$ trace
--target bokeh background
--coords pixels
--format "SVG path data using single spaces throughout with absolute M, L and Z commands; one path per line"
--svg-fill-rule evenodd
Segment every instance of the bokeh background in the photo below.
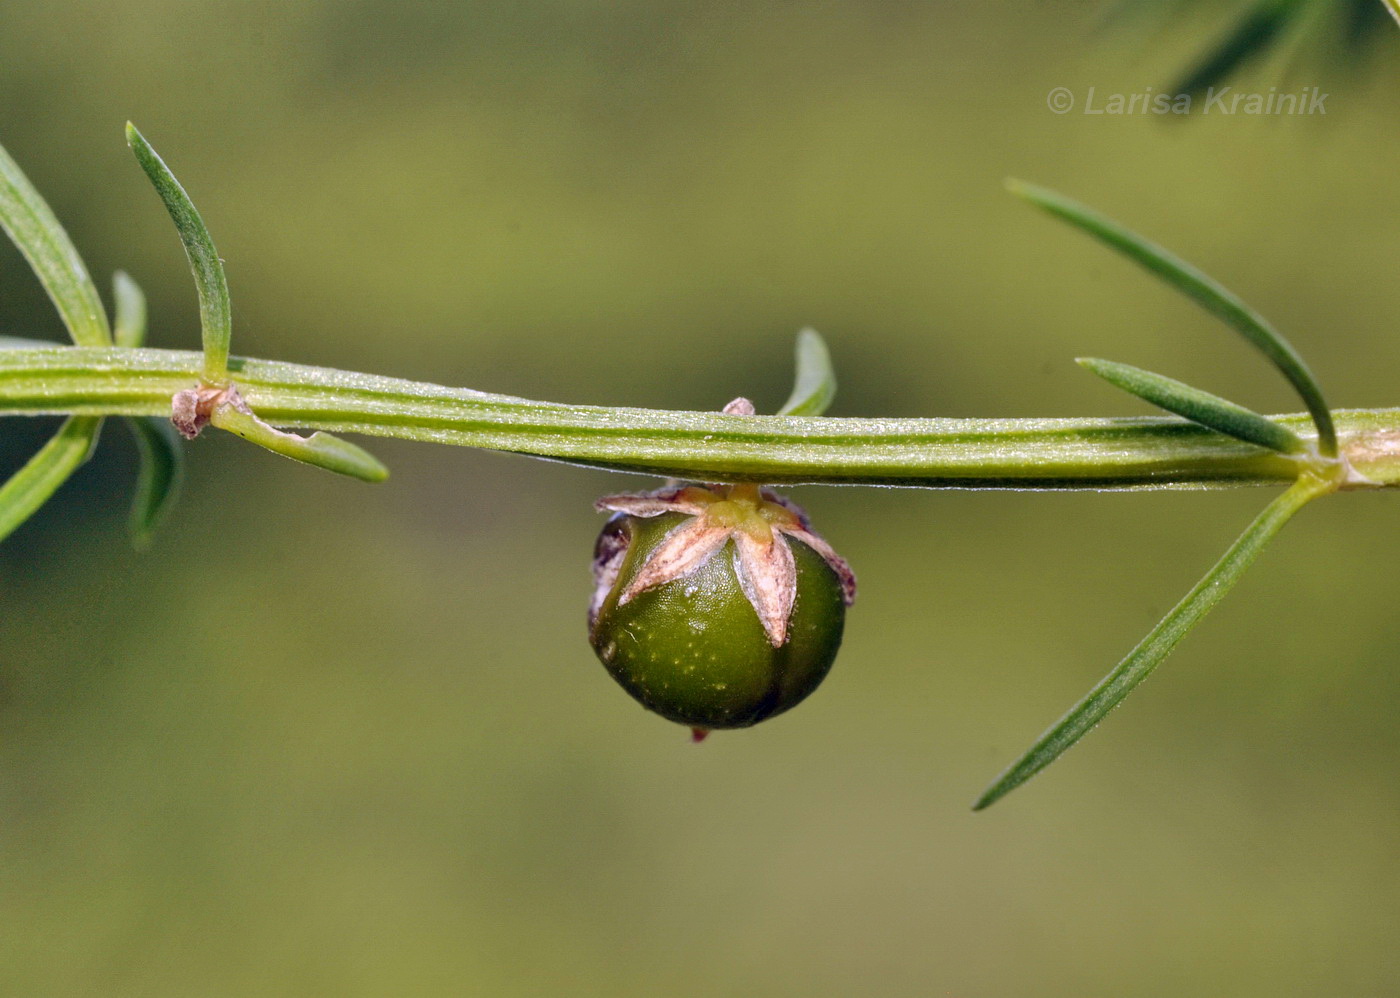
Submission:
M 811 702 L 766 726 L 690 745 L 683 731 L 641 711 L 607 677 L 583 638 L 595 495 L 648 482 L 487 453 L 376 440 L 394 477 L 374 488 L 295 465 L 212 432 L 191 445 L 185 498 L 151 551 L 133 553 L 122 529 L 135 454 L 115 422 L 94 461 L 0 551 L 0 993 L 7 995 L 976 996 L 1389 995 L 1400 978 L 1399 616 L 1400 513 L 1391 495 L 1351 495 L 1309 510 L 1140 694 L 1063 762 L 986 814 L 967 809 L 979 790 L 1181 596 L 1267 498 L 1262 491 L 1096 496 L 800 488 L 796 494 L 858 571 L 863 587 L 836 670 Z M 1100 3 L 757 4 L 398 1 L 17 0 L 0 6 L 0 137 L 61 216 L 97 276 L 126 267 L 151 296 L 153 345 L 196 344 L 196 304 L 175 233 L 121 139 L 128 117 L 160 148 L 200 205 L 230 268 L 238 352 L 567 401 L 713 410 L 740 392 L 771 409 L 785 397 L 793 332 L 808 323 L 828 336 L 843 384 L 833 415 L 1089 415 L 1145 411 L 1075 368 L 1074 355 L 1103 355 L 1162 370 L 1272 412 L 1298 408 L 1280 379 L 1228 333 L 1126 264 L 1004 194 L 1008 174 L 1056 187 L 1114 214 L 1217 274 L 1285 327 L 1341 407 L 1400 404 L 1396 37 L 1360 61 L 1265 58 L 1235 85 L 1329 91 L 1326 117 L 1169 119 L 1050 113 L 1046 94 L 1159 90 L 1227 26 L 1209 4 L 1143 31 L 1102 28 Z M 57 339 L 62 332 L 37 284 L 8 245 L 0 250 L 0 328 Z M 5 421 L 0 471 L 19 466 L 52 423 Z

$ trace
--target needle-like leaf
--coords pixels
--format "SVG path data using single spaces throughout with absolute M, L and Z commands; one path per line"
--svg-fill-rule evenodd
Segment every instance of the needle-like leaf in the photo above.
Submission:
M 187 194 L 163 161 L 135 127 L 129 121 L 126 126 L 126 140 L 164 203 L 176 226 L 194 275 L 200 306 L 203 340 L 205 380 L 217 384 L 227 380 L 231 321 L 230 299 L 223 265 L 202 218 Z
M 249 412 L 226 406 L 215 411 L 210 423 L 283 456 L 368 482 L 380 482 L 388 477 L 388 469 L 368 452 L 354 444 L 325 432 L 316 432 L 307 437 L 278 430 Z
M 26 520 L 87 460 L 95 446 L 103 421 L 100 417 L 76 416 L 66 420 L 52 439 L 0 488 L 0 540 L 4 539 Z
M 1133 366 L 1096 358 L 1078 358 L 1077 363 L 1114 385 L 1152 404 L 1229 436 L 1282 453 L 1294 454 L 1306 451 L 1305 442 L 1289 429 L 1247 408 L 1179 381 Z
M 111 344 L 111 335 L 102 302 L 82 259 L 51 210 L 6 151 L 0 147 L 0 223 L 35 272 L 77 345 L 101 347 Z M 102 426 L 102 418 L 85 416 L 68 418 L 52 439 L 0 488 L 0 541 L 28 519 L 90 456 Z M 7 336 L 0 345 L 4 349 L 23 349 L 45 344 Z
M 0 224 L 30 264 L 59 312 L 75 343 L 86 346 L 103 346 L 112 342 L 106 316 L 98 293 L 79 254 L 49 207 L 5 150 L 0 147 Z
M 1330 457 L 1337 455 L 1336 434 L 1328 407 L 1312 374 L 1296 350 L 1265 319 L 1219 283 L 1171 253 L 1082 204 L 1048 189 L 1013 180 L 1006 185 L 1010 191 L 1091 235 L 1123 254 L 1183 293 L 1234 328 L 1267 357 L 1294 387 L 1304 402 L 1316 426 L 1321 454 Z
M 836 380 L 829 352 L 823 339 L 814 329 L 806 328 L 799 332 L 795 348 L 796 368 L 793 391 L 777 415 L 818 416 L 824 413 L 834 398 L 836 390 Z
M 144 344 L 147 322 L 147 308 L 145 294 L 128 274 L 119 270 L 113 275 L 113 287 L 115 306 L 114 338 L 116 346 L 129 347 L 138 347 Z
M 134 546 L 139 550 L 148 547 L 154 532 L 175 505 L 183 479 L 184 452 L 178 434 L 168 419 L 152 417 L 129 417 L 124 420 L 134 438 L 138 455 L 138 474 L 128 521 L 128 529 Z M 117 271 L 113 278 L 115 309 L 114 338 L 117 346 L 134 348 L 142 346 L 145 340 L 147 321 L 146 299 L 138 284 L 124 271 Z
M 1281 527 L 1309 501 L 1335 487 L 1307 474 L 1267 506 L 1203 578 L 1113 670 L 992 784 L 976 802 L 973 810 L 985 809 L 1045 768 L 1093 728 L 1157 667 L 1179 642 L 1233 586 Z
M 1263 56 L 1301 15 L 1307 5 L 1301 0 L 1257 0 L 1224 37 L 1166 91 L 1173 94 L 1185 93 L 1198 97 L 1219 86 L 1247 63 Z
M 138 449 L 139 459 L 138 477 L 128 522 L 129 531 L 134 545 L 139 549 L 147 547 L 155 530 L 165 518 L 177 499 L 183 478 L 183 451 L 179 437 L 168 419 L 153 417 L 129 417 L 124 420 L 132 433 Z

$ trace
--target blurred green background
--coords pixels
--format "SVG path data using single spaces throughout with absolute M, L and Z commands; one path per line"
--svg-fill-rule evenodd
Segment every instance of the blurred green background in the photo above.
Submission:
M 394 477 L 373 488 L 285 462 L 219 434 L 192 443 L 186 497 L 150 552 L 133 554 L 122 531 L 134 451 L 115 423 L 96 459 L 0 552 L 0 995 L 982 996 L 1389 995 L 1400 978 L 1400 750 L 1395 497 L 1357 494 L 1311 508 L 1146 688 L 1066 760 L 986 814 L 967 810 L 979 790 L 1146 631 L 1262 505 L 1266 494 L 986 494 L 806 488 L 796 494 L 861 575 L 843 654 L 824 688 L 797 712 L 697 747 L 615 688 L 586 645 L 583 619 L 597 494 L 647 482 L 485 453 L 375 440 Z M 121 139 L 131 117 L 190 188 L 227 260 L 235 305 L 235 351 L 565 401 L 712 409 L 743 392 L 771 410 L 785 397 L 794 330 L 811 323 L 829 338 L 843 384 L 833 415 L 1088 415 L 1144 412 L 1072 365 L 1073 355 L 1111 356 L 1196 382 L 1269 412 L 1298 408 L 1281 380 L 1211 320 L 1106 252 L 1002 193 L 1007 174 L 1059 188 L 1119 217 L 1213 272 L 1278 321 L 1310 359 L 1336 406 L 1400 405 L 1396 39 L 1371 68 L 1267 62 L 1235 83 L 1248 90 L 1318 85 L 1330 94 L 1326 117 L 1162 119 L 1050 113 L 1048 91 L 1139 92 L 1173 78 L 1225 23 L 1203 4 L 1155 36 L 1097 32 L 1098 3 L 767 4 L 514 2 L 54 2 L 0 4 L 0 139 L 49 199 L 98 276 L 126 267 L 150 294 L 154 346 L 197 344 L 196 302 L 174 231 Z M 61 330 L 37 284 L 8 245 L 0 253 L 0 328 L 58 339 Z M 18 466 L 52 424 L 5 421 L 0 471 Z

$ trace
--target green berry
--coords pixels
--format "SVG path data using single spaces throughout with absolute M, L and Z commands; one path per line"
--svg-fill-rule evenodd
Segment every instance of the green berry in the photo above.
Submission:
M 777 497 L 746 486 L 702 488 L 693 486 L 649 496 L 617 497 L 599 503 L 605 508 L 640 509 L 643 516 L 621 511 L 603 528 L 595 559 L 596 590 L 590 616 L 590 642 L 614 679 L 646 708 L 695 730 L 698 738 L 710 729 L 747 727 L 792 708 L 813 692 L 828 673 L 839 647 L 854 581 L 844 563 L 809 528 L 801 511 Z

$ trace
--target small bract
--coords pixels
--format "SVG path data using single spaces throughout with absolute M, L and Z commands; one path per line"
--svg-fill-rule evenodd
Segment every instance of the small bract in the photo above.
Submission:
M 815 690 L 830 669 L 842 637 L 845 609 L 855 598 L 855 579 L 847 563 L 810 528 L 806 515 L 787 499 L 754 484 L 678 486 L 644 494 L 611 496 L 598 501 L 597 508 L 615 512 L 598 538 L 594 561 L 595 589 L 589 615 L 591 645 L 614 678 L 647 709 L 692 728 L 697 739 L 712 729 L 748 727 L 795 706 Z

